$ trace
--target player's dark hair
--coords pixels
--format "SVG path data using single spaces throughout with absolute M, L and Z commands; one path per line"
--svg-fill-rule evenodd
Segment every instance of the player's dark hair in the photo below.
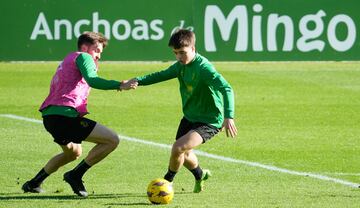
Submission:
M 107 46 L 108 42 L 108 40 L 103 34 L 95 32 L 84 32 L 79 36 L 77 46 L 78 46 L 78 50 L 80 50 L 82 45 L 85 44 L 92 45 L 98 43 L 102 43 L 104 49 Z
M 179 29 L 171 35 L 168 45 L 170 47 L 177 49 L 184 47 L 191 46 L 195 46 L 196 37 L 195 36 L 194 32 L 190 31 L 192 30 L 183 29 Z

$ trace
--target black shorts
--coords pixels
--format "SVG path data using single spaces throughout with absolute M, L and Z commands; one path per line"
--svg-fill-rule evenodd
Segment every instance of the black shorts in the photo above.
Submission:
M 191 130 L 195 131 L 198 133 L 199 133 L 203 140 L 203 144 L 204 143 L 208 140 L 209 140 L 214 136 L 220 131 L 219 129 L 215 127 L 205 123 L 195 122 L 196 123 L 191 122 L 184 117 L 181 121 L 179 125 L 176 137 L 176 141 L 178 139 L 189 132 Z
M 43 123 L 45 128 L 53 137 L 55 142 L 61 145 L 66 145 L 71 142 L 80 144 L 80 143 L 87 138 L 94 128 L 96 124 L 96 122 L 92 120 L 82 117 L 69 117 L 58 115 L 48 115 L 43 117 Z

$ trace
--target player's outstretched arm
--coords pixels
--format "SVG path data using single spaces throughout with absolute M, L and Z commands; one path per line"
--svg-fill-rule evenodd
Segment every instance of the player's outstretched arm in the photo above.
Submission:
M 129 80 L 123 80 L 120 85 L 120 90 L 125 90 L 136 89 L 137 85 L 138 87 L 138 81 L 136 79 L 133 79 Z
M 225 120 L 224 120 L 222 129 L 225 129 L 227 137 L 231 136 L 233 139 L 237 134 L 237 130 L 234 120 L 230 118 L 225 118 Z

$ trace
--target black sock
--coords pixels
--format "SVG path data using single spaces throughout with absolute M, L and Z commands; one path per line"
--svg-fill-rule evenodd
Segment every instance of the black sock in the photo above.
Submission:
M 196 180 L 200 180 L 202 178 L 203 172 L 199 165 L 194 169 L 190 170 L 194 176 Z
M 172 182 L 174 178 L 177 173 L 178 172 L 171 171 L 169 168 L 168 171 L 165 175 L 164 178 L 165 179 L 170 182 Z
M 31 186 L 36 187 L 40 186 L 40 185 L 49 175 L 49 174 L 45 172 L 44 168 L 42 168 L 36 176 L 32 179 L 30 181 Z
M 72 174 L 74 177 L 81 178 L 82 178 L 85 173 L 91 166 L 86 163 L 85 160 L 83 160 L 72 170 Z

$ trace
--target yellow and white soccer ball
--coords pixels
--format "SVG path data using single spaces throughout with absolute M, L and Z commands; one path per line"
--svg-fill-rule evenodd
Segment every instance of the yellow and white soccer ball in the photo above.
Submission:
M 165 179 L 159 178 L 150 182 L 150 183 L 147 188 L 147 195 L 150 202 L 154 204 L 169 204 L 172 200 L 174 196 L 174 191 L 171 183 Z

